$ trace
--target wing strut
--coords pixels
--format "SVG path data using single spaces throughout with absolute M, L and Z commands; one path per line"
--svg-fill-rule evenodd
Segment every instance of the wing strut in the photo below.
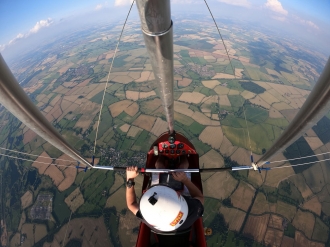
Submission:
M 266 162 L 275 154 L 278 152 L 282 152 L 304 134 L 312 127 L 329 111 L 330 105 L 330 56 L 324 68 L 322 73 L 315 86 L 300 110 L 295 117 L 281 135 L 271 147 L 256 163 L 258 166 L 262 166 Z
M 75 160 L 78 161 L 86 166 L 93 166 L 77 152 L 59 133 L 48 121 L 45 117 L 33 103 L 30 99 L 25 93 L 11 72 L 0 53 L 0 103 L 23 123 L 40 136 L 48 142 Z
M 143 34 L 146 47 L 148 52 L 155 77 L 156 80 L 159 85 L 159 89 L 161 97 L 170 134 L 174 133 L 174 109 L 173 86 L 174 75 L 173 68 L 173 35 L 172 28 L 173 24 L 171 20 L 170 0 L 138 0 L 136 1 L 141 23 L 141 27 Z

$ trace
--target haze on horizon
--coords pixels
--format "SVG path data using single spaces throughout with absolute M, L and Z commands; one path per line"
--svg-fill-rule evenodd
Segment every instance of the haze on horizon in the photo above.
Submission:
M 81 1 L 75 0 L 68 2 L 62 0 L 54 2 L 49 0 L 43 1 L 26 2 L 22 0 L 13 2 L 5 0 L 0 3 L 0 7 L 5 10 L 5 14 L 0 16 L 0 22 L 5 23 L 0 40 L 0 51 L 6 59 L 12 59 L 41 45 L 51 42 L 54 37 L 59 37 L 65 33 L 80 30 L 90 25 L 97 24 L 111 24 L 115 22 L 122 25 L 125 19 L 132 0 L 116 0 L 98 3 L 91 0 L 85 0 Z M 326 56 L 330 56 L 330 49 L 328 45 L 330 38 L 330 17 L 326 13 L 330 8 L 330 2 L 326 1 L 313 2 L 306 0 L 300 1 L 290 0 L 210 0 L 208 3 L 217 21 L 224 19 L 231 19 L 237 22 L 248 23 L 252 26 L 265 28 L 276 33 L 280 33 L 284 37 L 294 39 L 322 53 Z M 172 15 L 188 14 L 210 16 L 203 0 L 172 0 Z M 137 9 L 134 5 L 128 21 L 138 20 Z

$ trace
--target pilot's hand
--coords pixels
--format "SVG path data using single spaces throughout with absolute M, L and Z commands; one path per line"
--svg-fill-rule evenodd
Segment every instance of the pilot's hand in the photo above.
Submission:
M 126 174 L 127 180 L 132 179 L 133 179 L 138 176 L 139 172 L 138 174 L 138 168 L 137 166 L 133 166 L 131 167 L 127 167 L 126 170 Z
M 172 173 L 173 178 L 178 181 L 183 183 L 187 180 L 189 179 L 184 172 L 176 172 Z

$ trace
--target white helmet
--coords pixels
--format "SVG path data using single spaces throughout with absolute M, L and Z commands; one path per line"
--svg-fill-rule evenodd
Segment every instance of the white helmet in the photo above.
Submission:
M 184 222 L 188 215 L 188 206 L 186 201 L 183 196 L 182 196 L 174 190 L 167 186 L 161 185 L 156 185 L 151 187 L 144 193 L 140 201 L 140 211 L 144 219 L 157 230 L 165 232 L 173 231 L 180 227 Z

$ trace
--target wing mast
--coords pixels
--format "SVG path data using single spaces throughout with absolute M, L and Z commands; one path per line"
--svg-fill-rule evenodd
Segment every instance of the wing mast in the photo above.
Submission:
M 170 0 L 137 0 L 137 6 L 141 22 L 141 27 L 143 34 L 146 47 L 149 55 L 155 78 L 159 86 L 159 89 L 167 121 L 170 134 L 174 132 L 174 109 L 173 86 L 173 80 L 174 76 L 173 67 L 173 24 L 171 20 Z
M 288 147 L 292 144 L 304 134 L 305 134 L 307 130 L 314 126 L 329 110 L 330 106 L 330 56 L 323 71 L 314 88 L 310 94 L 300 110 L 292 121 L 282 134 L 266 153 L 257 161 L 257 165 L 261 166 L 267 161 L 275 154 L 278 152 L 282 152 Z

